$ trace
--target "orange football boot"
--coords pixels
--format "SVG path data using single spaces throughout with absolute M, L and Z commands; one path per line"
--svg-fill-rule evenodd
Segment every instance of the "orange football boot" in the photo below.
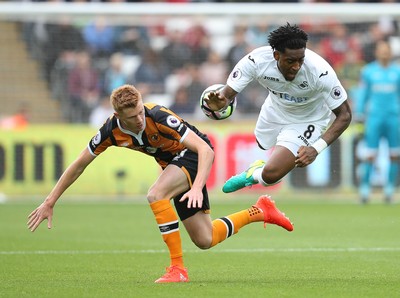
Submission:
M 161 277 L 154 282 L 157 283 L 172 283 L 185 282 L 189 282 L 188 274 L 186 268 L 183 269 L 177 266 L 171 266 L 166 268 L 166 273 Z
M 275 206 L 275 202 L 267 195 L 262 195 L 258 200 L 254 206 L 260 209 L 264 214 L 264 227 L 265 227 L 267 223 L 274 224 L 275 224 L 289 231 L 293 231 L 293 225 L 288 217 L 286 217 L 284 213 L 283 213 Z

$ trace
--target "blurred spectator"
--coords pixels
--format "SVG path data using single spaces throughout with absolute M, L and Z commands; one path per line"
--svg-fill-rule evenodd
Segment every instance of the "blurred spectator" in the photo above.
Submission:
M 162 59 L 167 63 L 168 72 L 174 72 L 176 69 L 181 68 L 187 63 L 191 62 L 192 54 L 191 48 L 183 40 L 183 32 L 178 29 L 170 29 L 167 33 L 167 42 L 166 46 L 162 49 L 161 54 Z
M 368 27 L 368 29 L 364 35 L 362 39 L 362 46 L 363 58 L 366 63 L 369 63 L 375 60 L 375 45 L 380 41 L 385 40 L 387 36 L 386 34 L 381 28 L 378 23 L 374 23 Z
M 165 79 L 165 85 L 166 93 L 173 95 L 180 86 L 185 86 L 189 85 L 192 79 L 189 71 L 188 67 L 178 68 L 174 73 L 169 74 Z
M 100 89 L 100 83 L 97 71 L 92 67 L 90 54 L 86 52 L 81 52 L 78 56 L 77 62 L 73 69 L 70 72 L 68 78 L 68 83 L 69 105 L 68 118 L 69 122 L 87 123 L 92 109 L 98 104 Z
M 127 76 L 123 70 L 123 54 L 119 53 L 113 53 L 110 58 L 108 67 L 105 72 L 104 76 L 103 93 L 106 94 L 110 94 L 114 89 L 127 83 L 129 80 Z
M 50 77 L 51 91 L 52 95 L 55 100 L 59 101 L 60 105 L 61 112 L 63 116 L 63 119 L 69 119 L 69 115 L 70 99 L 68 93 L 68 79 L 70 71 L 75 67 L 80 52 L 64 52 L 57 60 L 52 70 Z
M 198 23 L 190 27 L 184 32 L 183 37 L 183 41 L 190 47 L 191 51 L 191 62 L 198 65 L 206 61 L 210 51 L 210 39 L 209 34 L 202 24 Z
M 260 109 L 260 105 L 261 107 L 268 95 L 268 91 L 257 82 L 253 80 L 241 93 L 237 94 L 237 111 L 243 115 L 259 114 Z
M 114 27 L 108 25 L 105 17 L 99 16 L 101 17 L 96 17 L 96 19 L 88 23 L 83 29 L 83 36 L 89 50 L 93 58 L 99 58 L 104 57 L 108 58 L 115 50 L 115 34 Z
M 99 105 L 96 106 L 92 111 L 89 118 L 89 124 L 94 128 L 100 128 L 106 120 L 107 119 L 112 115 L 113 115 L 114 111 L 110 103 L 110 101 L 109 97 L 105 96 L 100 101 Z
M 351 95 L 355 88 L 358 88 L 360 73 L 362 68 L 365 64 L 364 60 L 360 59 L 359 55 L 352 51 L 347 51 L 344 58 L 344 63 L 335 69 L 337 75 L 341 80 L 343 86 L 348 92 L 350 99 L 353 99 Z
M 246 35 L 247 27 L 245 26 L 237 26 L 234 31 L 234 41 L 232 46 L 230 47 L 226 56 L 226 60 L 228 64 L 228 68 L 231 69 L 235 66 L 237 62 L 249 52 L 251 51 L 250 46 L 250 45 L 246 40 Z
M 79 51 L 83 49 L 85 45 L 82 35 L 79 29 L 74 26 L 69 16 L 61 16 L 58 22 L 52 23 L 43 22 L 42 19 L 33 23 L 27 23 L 23 28 L 25 34 L 29 34 L 29 37 L 25 37 L 29 41 L 28 46 L 32 56 L 40 61 L 42 69 L 43 77 L 50 84 L 52 70 L 58 58 L 66 53 L 71 52 Z
M 193 64 L 187 64 L 186 67 L 190 78 L 190 82 L 188 82 L 187 88 L 189 95 L 190 103 L 196 106 L 198 105 L 200 97 L 203 92 L 208 86 L 207 86 L 202 82 L 202 78 L 199 70 L 197 66 Z
M 260 21 L 260 20 L 256 22 L 258 23 L 248 26 L 246 34 L 246 39 L 249 44 L 254 48 L 268 45 L 268 35 L 271 30 L 267 22 L 263 20 Z
M 21 103 L 19 108 L 17 112 L 14 114 L 9 116 L 5 116 L 0 118 L 0 128 L 3 129 L 22 129 L 27 127 L 29 123 L 28 109 L 26 105 L 26 103 Z
M 176 91 L 173 104 L 168 108 L 178 114 L 193 114 L 197 106 L 197 102 L 189 97 L 189 93 L 186 86 L 180 86 Z
M 209 86 L 213 84 L 220 83 L 225 83 L 228 70 L 226 62 L 221 57 L 217 52 L 211 51 L 208 56 L 207 60 L 200 66 L 199 73 L 202 82 L 205 86 Z
M 151 48 L 148 48 L 143 54 L 141 62 L 135 72 L 134 77 L 134 81 L 136 85 L 140 85 L 142 89 L 144 84 L 148 86 L 150 93 L 165 93 L 165 78 L 168 74 L 167 67 L 165 63 L 157 52 Z
M 346 53 L 349 51 L 353 51 L 357 58 L 362 58 L 362 51 L 358 40 L 354 36 L 350 35 L 345 25 L 340 23 L 334 23 L 330 28 L 330 36 L 322 39 L 320 45 L 321 54 L 335 69 L 343 64 L 345 60 Z
M 69 16 L 64 16 L 60 18 L 59 23 L 50 23 L 46 24 L 47 39 L 43 47 L 44 56 L 46 57 L 44 62 L 45 70 L 45 76 L 48 82 L 50 81 L 51 73 L 57 60 L 61 57 L 68 54 L 70 52 L 77 52 L 83 50 L 85 46 L 84 40 L 80 30 L 73 25 L 71 20 Z
M 121 26 L 116 28 L 116 51 L 122 52 L 123 54 L 130 55 L 140 55 L 149 47 L 150 43 L 148 32 L 148 28 L 144 26 Z
M 309 41 L 315 46 L 320 43 L 322 39 L 329 37 L 329 28 L 331 23 L 336 21 L 325 20 L 312 18 L 304 18 L 301 22 L 301 28 L 307 32 L 308 32 L 309 37 Z M 310 44 L 306 47 L 310 48 Z

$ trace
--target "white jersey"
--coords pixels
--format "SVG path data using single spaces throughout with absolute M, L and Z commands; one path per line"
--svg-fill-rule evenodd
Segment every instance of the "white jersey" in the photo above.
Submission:
M 266 117 L 269 122 L 283 124 L 313 122 L 326 122 L 327 125 L 330 120 L 331 111 L 341 105 L 347 98 L 346 92 L 339 81 L 335 72 L 331 66 L 320 56 L 311 50 L 306 49 L 304 63 L 293 81 L 286 81 L 277 66 L 277 62 L 273 56 L 273 49 L 269 46 L 265 46 L 256 49 L 241 59 L 236 65 L 229 76 L 227 82 L 228 85 L 237 92 L 241 92 L 249 83 L 255 79 L 270 92 L 264 104 L 260 113 L 260 117 Z

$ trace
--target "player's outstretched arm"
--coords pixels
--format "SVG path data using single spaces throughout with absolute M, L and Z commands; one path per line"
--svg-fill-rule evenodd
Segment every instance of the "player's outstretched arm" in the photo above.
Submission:
M 207 143 L 198 136 L 193 132 L 191 130 L 183 142 L 186 147 L 198 154 L 198 171 L 195 179 L 189 191 L 184 194 L 180 200 L 181 202 L 187 199 L 187 208 L 196 207 L 202 208 L 203 197 L 202 190 L 209 176 L 212 166 L 214 158 L 214 152 Z
M 80 154 L 76 160 L 66 169 L 56 184 L 53 189 L 47 197 L 42 204 L 29 214 L 28 219 L 28 229 L 34 232 L 39 225 L 46 219 L 48 220 L 48 225 L 49 230 L 52 226 L 53 209 L 57 201 L 65 190 L 81 175 L 87 166 L 93 161 L 95 157 L 90 154 L 89 150 L 86 147 Z

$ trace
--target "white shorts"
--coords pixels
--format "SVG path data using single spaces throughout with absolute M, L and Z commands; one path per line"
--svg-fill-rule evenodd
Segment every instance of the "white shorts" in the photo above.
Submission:
M 284 124 L 269 122 L 261 110 L 254 132 L 257 140 L 260 146 L 267 150 L 277 145 L 285 147 L 291 151 L 295 157 L 297 155 L 298 149 L 302 146 L 309 146 L 319 139 L 326 128 L 329 121 L 328 120 L 291 124 Z

